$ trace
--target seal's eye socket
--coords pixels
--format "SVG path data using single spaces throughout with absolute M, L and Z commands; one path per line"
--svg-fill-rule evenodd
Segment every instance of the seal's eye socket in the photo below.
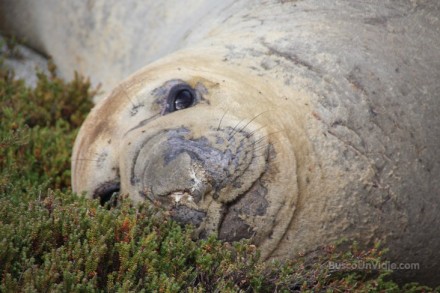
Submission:
M 194 105 L 196 100 L 196 96 L 195 92 L 189 85 L 185 84 L 180 84 L 175 86 L 170 90 L 167 101 L 167 107 L 166 112 L 170 113 L 176 111 L 185 109 L 190 107 Z

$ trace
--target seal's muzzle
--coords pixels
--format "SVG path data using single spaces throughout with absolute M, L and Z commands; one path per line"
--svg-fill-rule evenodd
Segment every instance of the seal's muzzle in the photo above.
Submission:
M 126 187 L 131 194 L 135 193 L 146 199 L 160 204 L 173 215 L 173 218 L 183 224 L 193 224 L 205 232 L 217 233 L 229 205 L 245 195 L 264 172 L 269 148 L 266 138 L 256 131 L 234 127 L 215 128 L 211 126 L 197 126 L 205 128 L 200 136 L 189 128 L 183 127 L 170 128 L 157 131 L 149 129 L 137 129 L 128 136 L 135 136 L 138 143 L 126 145 L 127 152 L 122 157 L 122 162 L 130 162 L 128 172 L 121 170 L 123 174 L 129 174 L 130 186 Z M 131 137 L 126 137 L 129 142 Z M 128 161 L 126 156 L 130 157 Z

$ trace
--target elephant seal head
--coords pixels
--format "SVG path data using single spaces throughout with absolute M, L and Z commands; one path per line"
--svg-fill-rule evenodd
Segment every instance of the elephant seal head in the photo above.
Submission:
M 227 241 L 233 241 L 245 238 L 251 239 L 262 247 L 263 255 L 269 255 L 282 238 L 293 216 L 298 195 L 298 186 L 296 178 L 297 163 L 294 153 L 294 142 L 286 138 L 285 132 L 294 133 L 298 130 L 298 141 L 301 136 L 294 110 L 281 107 L 273 100 L 281 99 L 277 87 L 220 62 L 210 62 L 201 56 L 178 56 L 151 65 L 130 77 L 94 108 L 82 127 L 75 143 L 72 164 L 73 190 L 104 201 L 115 192 L 126 194 L 135 201 L 151 201 L 159 204 L 170 213 L 173 218 L 183 224 L 193 224 L 199 236 L 214 234 Z

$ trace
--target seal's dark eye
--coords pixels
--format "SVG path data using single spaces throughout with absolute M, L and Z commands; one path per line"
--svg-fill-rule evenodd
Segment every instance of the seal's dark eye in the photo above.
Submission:
M 168 94 L 166 110 L 165 113 L 170 113 L 175 111 L 182 110 L 188 108 L 192 106 L 196 103 L 196 96 L 195 92 L 189 85 L 185 84 L 180 84 L 173 87 Z
M 193 104 L 194 100 L 194 96 L 193 96 L 192 92 L 186 89 L 181 89 L 183 90 L 180 90 L 176 93 L 174 101 L 174 106 L 175 110 L 181 110 L 189 107 Z

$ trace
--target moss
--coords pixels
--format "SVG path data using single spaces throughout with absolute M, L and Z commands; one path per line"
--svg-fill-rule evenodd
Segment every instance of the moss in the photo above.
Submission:
M 40 74 L 36 89 L 28 89 L 22 81 L 15 81 L 11 72 L 0 69 L 0 292 L 93 292 L 97 291 L 120 292 L 294 292 L 304 291 L 313 292 L 402 292 L 427 292 L 431 289 L 412 284 L 400 287 L 387 279 L 389 272 L 383 270 L 373 271 L 334 271 L 330 269 L 329 262 L 353 263 L 361 261 L 376 263 L 381 262 L 382 252 L 377 246 L 365 251 L 358 250 L 356 244 L 344 252 L 338 252 L 332 245 L 319 250 L 314 258 L 299 256 L 295 259 L 283 262 L 263 262 L 254 246 L 245 242 L 230 244 L 221 242 L 213 237 L 195 242 L 191 238 L 191 227 L 183 228 L 163 215 L 155 206 L 144 204 L 135 207 L 128 199 L 119 199 L 116 206 L 101 206 L 97 201 L 85 199 L 72 194 L 70 190 L 70 158 L 73 141 L 78 129 L 92 105 L 91 99 L 95 92 L 88 81 L 78 76 L 71 82 L 66 82 L 56 77 L 53 68 L 49 77 Z

